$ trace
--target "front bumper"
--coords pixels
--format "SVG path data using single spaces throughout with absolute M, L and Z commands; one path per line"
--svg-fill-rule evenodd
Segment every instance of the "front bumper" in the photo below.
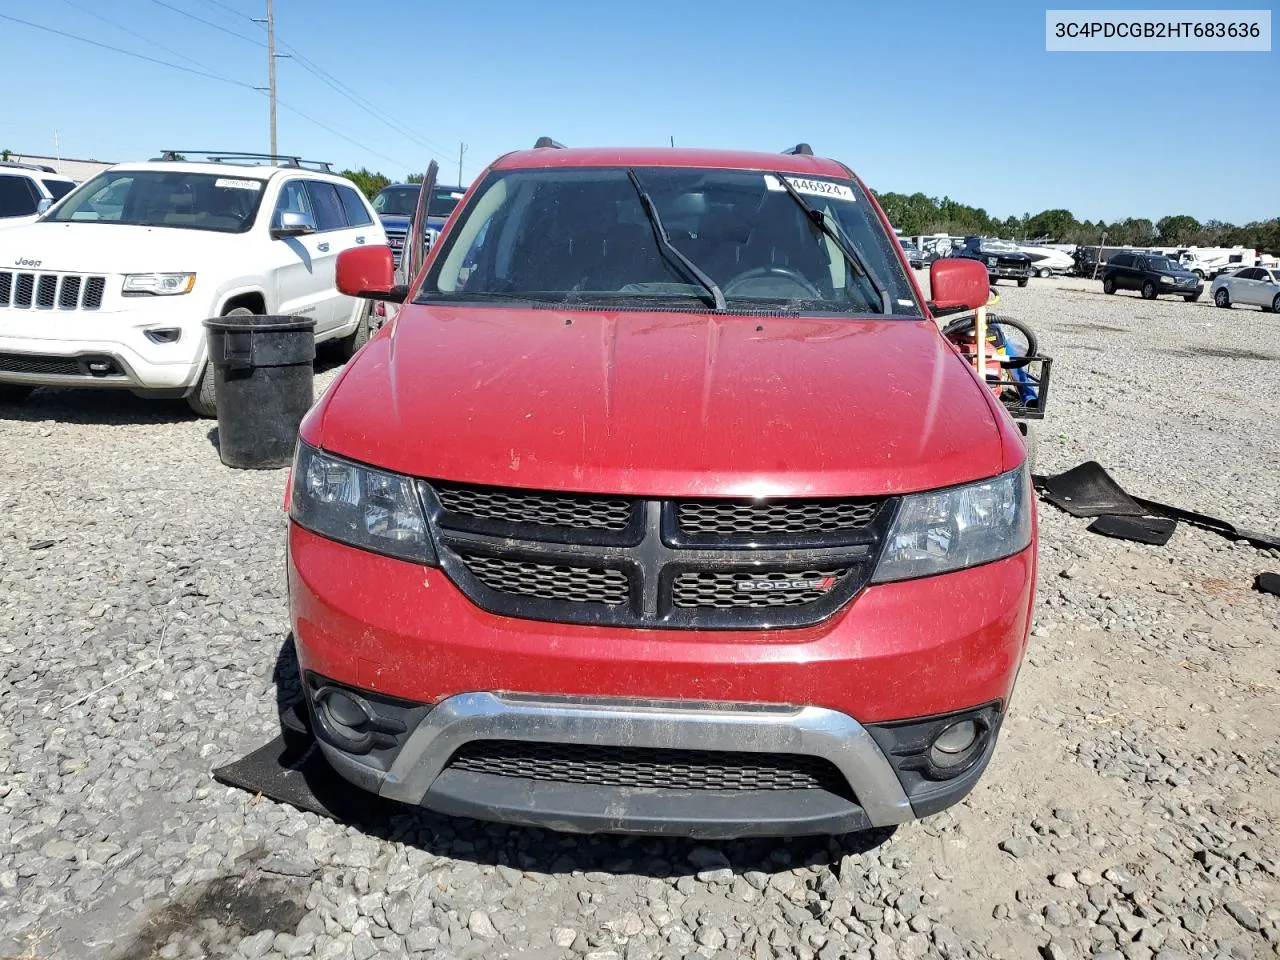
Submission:
M 1194 286 L 1178 286 L 1166 284 L 1157 284 L 1157 295 L 1198 296 L 1202 295 L 1204 290 L 1203 284 L 1198 284 Z
M 706 837 L 790 833 L 835 833 L 895 823 L 947 807 L 971 789 L 989 758 L 1025 645 L 1034 580 L 1034 546 L 1008 559 L 952 574 L 867 588 L 834 616 L 812 627 L 766 631 L 653 630 L 569 625 L 497 616 L 472 604 L 441 571 L 355 550 L 289 525 L 289 581 L 294 637 L 313 700 L 326 686 L 346 687 L 370 704 L 390 704 L 389 746 L 361 754 L 339 747 L 340 738 L 320 739 L 331 764 L 347 779 L 380 794 L 447 812 L 565 829 L 688 833 Z M 588 789 L 584 784 L 539 783 L 447 768 L 453 749 L 466 738 L 600 744 L 615 746 L 707 751 L 714 742 L 734 751 L 788 753 L 827 760 L 847 778 L 847 796 L 780 790 L 766 796 Z M 921 718 L 947 716 L 985 704 L 997 704 L 989 740 L 971 768 L 946 783 L 924 782 L 901 767 L 895 731 L 910 742 Z

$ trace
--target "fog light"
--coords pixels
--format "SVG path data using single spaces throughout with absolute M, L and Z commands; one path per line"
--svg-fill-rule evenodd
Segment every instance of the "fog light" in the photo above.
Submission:
M 363 734 L 363 729 L 371 719 L 363 705 L 345 692 L 331 688 L 322 695 L 321 706 L 325 714 L 325 718 L 342 734 L 354 734 L 358 737 Z
M 978 741 L 980 732 L 978 724 L 972 720 L 963 720 L 946 728 L 934 739 L 929 752 L 930 761 L 939 768 L 947 768 L 957 766 L 967 761 L 969 753 Z

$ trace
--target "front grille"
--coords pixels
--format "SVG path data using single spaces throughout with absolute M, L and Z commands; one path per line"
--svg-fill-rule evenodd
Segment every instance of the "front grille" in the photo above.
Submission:
M 0 308 L 73 310 L 77 309 L 94 310 L 101 308 L 105 287 L 105 277 L 70 274 L 0 271 Z
M 468 742 L 451 757 L 446 769 L 547 782 L 630 788 L 736 792 L 806 790 L 822 790 L 849 798 L 850 786 L 834 765 L 822 758 L 799 755 L 625 747 L 498 740 L 480 741 Z
M 867 584 L 893 511 L 893 501 L 861 498 L 655 500 L 601 495 L 479 486 L 439 481 L 421 481 L 419 488 L 437 541 L 441 568 L 475 604 L 502 615 L 555 622 L 677 629 L 766 629 L 810 625 L 831 616 Z
M 619 570 L 532 562 L 500 557 L 465 556 L 461 558 L 469 570 L 490 589 L 503 593 L 578 603 L 598 603 L 606 605 L 626 604 L 629 594 L 629 586 L 626 574 Z
M 874 518 L 882 501 L 858 500 L 742 500 L 691 500 L 677 502 L 677 520 L 682 533 L 693 536 L 722 537 L 764 537 L 789 534 L 831 534 L 865 528 Z
M 635 508 L 635 500 L 585 495 L 552 493 L 441 483 L 432 485 L 444 510 L 461 518 L 588 530 L 621 531 L 629 525 Z
M 77 377 L 85 375 L 76 359 L 64 357 L 0 353 L 0 371 L 16 373 Z
M 675 607 L 729 609 L 743 607 L 777 607 L 800 606 L 819 600 L 832 590 L 849 571 L 844 568 L 795 572 L 771 571 L 767 573 L 749 572 L 695 572 L 678 574 L 674 582 L 672 599 Z

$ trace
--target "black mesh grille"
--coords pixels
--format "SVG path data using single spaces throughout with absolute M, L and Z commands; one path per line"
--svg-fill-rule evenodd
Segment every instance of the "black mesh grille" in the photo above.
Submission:
M 16 279 L 14 301 L 14 305 L 20 307 L 30 307 L 32 303 L 35 283 L 35 275 L 28 273 L 19 273 Z
M 634 501 L 620 498 L 459 485 L 435 482 L 433 486 L 444 509 L 451 513 L 476 519 L 569 528 L 582 528 L 620 532 L 628 526 L 634 511 Z
M 843 568 L 797 572 L 721 572 L 703 571 L 680 573 L 675 579 L 673 587 L 673 605 L 683 608 L 750 608 L 800 606 L 822 599 L 848 571 Z
M 696 537 L 727 537 L 830 534 L 864 528 L 873 521 L 881 501 L 812 499 L 806 500 L 764 501 L 740 500 L 688 500 L 677 503 L 677 522 L 682 533 Z
M 59 307 L 65 309 L 74 309 L 78 304 L 82 282 L 82 278 L 76 274 L 64 277 L 59 295 L 58 302 Z
M 77 361 L 70 358 L 47 356 L 0 353 L 0 369 L 7 372 L 67 376 L 81 376 L 82 372 Z
M 50 309 L 54 306 L 56 297 L 57 279 L 56 275 L 45 274 L 38 278 L 36 298 L 36 305 L 40 308 Z
M 12 295 L 13 281 L 13 275 L 11 271 L 0 272 L 0 307 L 8 306 Z
M 550 600 L 617 605 L 626 603 L 629 596 L 629 584 L 626 576 L 621 570 L 538 563 L 513 559 L 462 555 L 462 560 L 472 574 L 491 589 L 501 592 Z
M 828 760 L 810 756 L 543 743 L 495 740 L 469 742 L 453 755 L 447 769 L 552 782 L 606 786 L 686 790 L 733 791 L 823 790 L 848 797 L 848 782 Z
M 86 282 L 83 306 L 87 309 L 96 309 L 101 306 L 105 287 L 105 277 L 89 277 Z

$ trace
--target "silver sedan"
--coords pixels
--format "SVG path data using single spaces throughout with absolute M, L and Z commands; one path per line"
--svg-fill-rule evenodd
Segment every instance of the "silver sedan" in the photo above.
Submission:
M 1219 276 L 1213 283 L 1211 289 L 1213 300 L 1218 307 L 1227 308 L 1239 304 L 1259 305 L 1264 311 L 1280 312 L 1280 269 L 1257 267 L 1252 267 Z

